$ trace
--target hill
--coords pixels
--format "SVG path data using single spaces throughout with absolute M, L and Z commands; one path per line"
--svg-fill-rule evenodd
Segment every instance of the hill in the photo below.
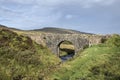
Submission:
M 35 80 L 42 79 L 42 76 L 47 72 L 49 72 L 49 68 L 52 67 L 53 67 L 59 63 L 60 62 L 59 58 L 58 58 L 49 50 L 41 45 L 39 45 L 33 41 L 28 37 L 21 35 L 18 34 L 10 30 L 4 28 L 0 28 L 0 80 L 31 80 Z
M 48 27 L 41 29 L 36 29 L 32 31 L 39 31 L 49 33 L 54 33 L 67 34 L 93 34 L 91 33 L 87 33 L 74 30 L 68 29 L 57 28 L 52 27 Z
M 119 64 L 120 58 L 120 35 L 113 35 L 112 37 L 108 39 L 105 43 L 97 45 L 95 45 L 89 48 L 87 48 L 81 52 L 79 52 L 79 54 L 71 60 L 68 61 L 63 64 L 62 65 L 61 69 L 60 69 L 53 73 L 50 74 L 52 75 L 47 76 L 48 78 L 46 79 L 51 80 L 120 80 L 120 62 Z
M 17 33 L 16 29 L 10 29 L 7 27 L 3 26 L 1 27 L 0 28 L 0 80 L 120 80 L 120 62 L 119 64 L 120 58 L 120 35 L 115 34 L 110 37 L 102 43 L 98 45 L 94 45 L 88 48 L 86 48 L 82 51 L 81 51 L 72 58 L 70 60 L 63 62 L 51 52 L 47 47 L 43 47 L 42 45 L 38 44 L 30 38 L 26 36 L 20 35 L 22 34 Z M 33 33 L 38 32 L 42 32 L 42 30 L 37 30 L 39 31 L 33 31 L 33 32 Z M 28 31 L 24 31 L 25 33 L 32 32 L 32 31 Z M 64 30 L 58 29 L 57 30 L 60 30 L 60 34 L 63 30 L 64 33 Z M 51 29 L 51 28 L 47 30 L 50 32 L 53 32 L 49 30 Z M 51 30 L 54 30 L 55 32 L 57 31 L 53 29 Z M 68 29 L 67 34 L 69 31 Z M 70 34 L 72 34 L 71 31 Z M 66 34 L 66 29 L 65 32 Z
M 18 29 L 5 26 L 0 24 L 0 28 L 2 28 L 12 30 L 23 31 L 19 29 Z
M 30 31 L 28 32 L 32 31 L 41 32 L 49 33 L 53 33 L 66 34 L 91 34 L 92 36 L 92 33 L 81 32 L 76 30 L 66 29 L 60 28 L 50 27 L 46 27 L 41 29 L 27 30 L 22 30 L 14 28 L 12 28 L 2 25 L 0 25 L 0 28 L 3 28 L 8 29 L 14 31 Z

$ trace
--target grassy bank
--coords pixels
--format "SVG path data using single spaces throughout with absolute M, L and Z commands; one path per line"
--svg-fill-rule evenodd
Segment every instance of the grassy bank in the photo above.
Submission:
M 50 50 L 42 46 L 37 44 L 28 37 L 20 35 L 7 29 L 0 29 L 0 80 L 37 80 L 41 79 L 49 72 L 49 68 L 59 63 L 61 61 L 56 56 L 52 54 Z
M 120 42 L 120 36 L 116 35 L 113 36 L 113 37 L 109 39 L 103 44 L 98 45 L 94 46 L 91 47 L 86 49 L 78 55 L 73 59 L 62 64 L 61 63 L 61 68 L 55 72 L 51 75 L 50 74 L 48 79 L 51 80 L 120 80 L 120 62 L 119 64 L 120 58 L 120 45 L 118 45 Z
M 45 47 L 42 46 L 37 44 L 28 37 L 18 34 L 7 29 L 1 28 L 0 29 L 0 80 L 120 80 L 120 62 L 119 64 L 120 58 L 120 36 L 118 35 L 114 35 L 103 43 L 104 44 L 95 45 L 89 48 L 84 49 L 83 51 L 74 56 L 74 58 L 62 63 L 56 55 L 52 54 L 50 50 Z M 68 48 L 73 49 L 73 46 L 63 44 L 65 45 L 61 45 L 61 48 Z

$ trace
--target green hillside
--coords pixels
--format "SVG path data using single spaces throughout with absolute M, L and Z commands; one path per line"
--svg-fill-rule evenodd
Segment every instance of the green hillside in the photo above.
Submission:
M 1 27 L 0 30 L 0 80 L 120 80 L 120 35 L 115 34 L 110 38 L 102 42 L 105 42 L 103 43 L 98 45 L 94 45 L 81 51 L 71 59 L 67 60 L 69 61 L 61 62 L 61 60 L 53 54 L 52 53 L 49 49 L 38 44 L 31 40 L 29 37 L 25 36 L 22 35 L 18 33 L 18 34 L 12 31 L 7 28 Z
M 1 28 L 0 29 L 0 80 L 31 80 L 35 80 L 42 79 L 43 76 L 49 72 L 50 72 L 49 69 L 50 67 L 54 67 L 54 65 L 57 65 L 60 61 L 56 56 L 52 54 L 49 50 L 41 45 L 39 45 L 37 44 L 28 37 L 23 36 L 13 32 L 7 29 Z
M 61 68 L 55 72 L 50 74 L 47 79 L 50 80 L 120 80 L 120 36 L 118 35 L 113 35 L 112 37 L 108 39 L 105 43 L 99 45 L 93 46 L 84 50 L 81 53 L 80 51 L 78 56 L 77 54 L 73 59 L 66 62 L 62 64 L 61 63 Z
M 38 31 L 48 33 L 53 33 L 66 34 L 87 34 L 92 35 L 92 33 L 81 32 L 79 31 L 68 29 L 59 28 L 51 27 L 44 27 L 46 28 L 31 30 L 34 31 Z

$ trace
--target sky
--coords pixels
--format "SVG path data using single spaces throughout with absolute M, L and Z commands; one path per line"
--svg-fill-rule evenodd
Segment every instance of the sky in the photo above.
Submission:
M 80 31 L 85 32 L 100 34 L 111 34 L 116 33 L 120 34 L 120 0 L 0 0 L 0 24 L 15 28 L 26 30 L 36 29 L 40 29 L 46 27 L 55 27 L 60 28 L 71 29 Z

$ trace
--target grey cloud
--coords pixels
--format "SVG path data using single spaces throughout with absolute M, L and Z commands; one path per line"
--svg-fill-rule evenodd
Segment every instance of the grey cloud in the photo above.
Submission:
M 119 22 L 115 23 L 115 21 L 120 21 L 118 18 L 120 18 L 119 1 L 117 0 L 63 0 L 65 1 L 61 0 L 0 0 L 0 17 L 1 23 L 6 24 L 13 26 L 15 26 L 18 28 L 28 29 L 33 28 L 41 28 L 38 26 L 54 26 L 67 27 L 68 25 L 68 28 L 84 30 L 91 31 L 91 32 L 94 30 L 94 32 L 98 30 L 96 29 L 101 29 L 100 26 L 104 26 L 107 29 L 106 25 L 107 26 L 111 26 L 112 22 L 113 23 L 119 25 L 112 25 L 112 26 L 116 26 L 120 25 Z M 95 28 L 93 29 L 92 29 L 93 27 Z M 89 30 L 90 28 L 91 28 L 91 30 Z M 75 27 L 76 26 L 78 27 Z
M 56 6 L 64 4 L 66 5 L 73 4 L 78 4 L 84 7 L 87 6 L 91 6 L 95 4 L 108 5 L 114 4 L 112 3 L 119 1 L 117 0 L 64 0 L 66 1 L 60 0 L 1 0 L 0 2 L 11 2 L 21 4 L 39 4 L 41 6 L 50 6 L 48 7 L 52 6 Z

